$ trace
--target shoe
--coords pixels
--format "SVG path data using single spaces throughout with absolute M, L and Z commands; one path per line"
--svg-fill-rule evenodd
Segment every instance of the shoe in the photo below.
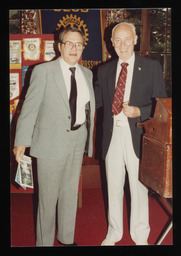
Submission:
M 115 244 L 115 243 L 110 241 L 107 239 L 103 240 L 103 242 L 101 244 L 101 246 L 114 246 Z
M 73 244 L 63 244 L 65 248 L 66 247 L 74 247 L 78 246 L 78 244 L 74 242 Z
M 78 244 L 74 242 L 73 244 L 65 244 L 61 242 L 58 240 L 57 240 L 59 244 L 63 245 L 65 247 L 73 247 L 78 246 Z
M 145 242 L 139 242 L 135 244 L 137 245 L 149 245 L 147 241 Z

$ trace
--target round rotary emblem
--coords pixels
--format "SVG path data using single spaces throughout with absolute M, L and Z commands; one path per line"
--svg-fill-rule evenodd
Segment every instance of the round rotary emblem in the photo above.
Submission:
M 72 27 L 76 27 L 84 33 L 85 37 L 85 44 L 86 46 L 89 39 L 88 38 L 89 34 L 88 33 L 88 29 L 86 28 L 86 24 L 84 24 L 84 21 L 79 18 L 81 17 L 78 17 L 75 15 L 70 14 L 70 16 L 68 15 L 65 16 L 67 17 L 63 17 L 62 20 L 60 18 L 58 25 L 57 23 L 57 27 L 56 30 L 60 29 L 61 26 L 65 27 L 64 28 L 68 26 Z
M 34 51 L 36 49 L 36 45 L 32 43 L 30 44 L 29 44 L 28 48 L 30 51 Z

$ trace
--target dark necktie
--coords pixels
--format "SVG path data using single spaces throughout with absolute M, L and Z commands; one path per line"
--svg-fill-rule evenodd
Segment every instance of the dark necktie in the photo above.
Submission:
M 122 105 L 124 98 L 125 87 L 126 83 L 127 75 L 127 67 L 129 64 L 124 62 L 121 64 L 122 68 L 118 79 L 116 88 L 112 105 L 112 111 L 114 115 L 118 115 L 122 110 Z
M 70 70 L 72 74 L 71 75 L 71 88 L 69 101 L 71 113 L 71 126 L 72 128 L 75 123 L 76 119 L 76 109 L 77 93 L 77 89 L 75 77 L 75 69 L 76 69 L 75 67 L 72 67 L 68 69 Z

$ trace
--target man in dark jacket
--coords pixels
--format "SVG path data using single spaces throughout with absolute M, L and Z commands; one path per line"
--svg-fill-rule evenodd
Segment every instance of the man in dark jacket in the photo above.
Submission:
M 142 128 L 137 128 L 136 124 L 149 118 L 151 114 L 154 97 L 166 97 L 162 72 L 160 64 L 153 60 L 144 58 L 139 56 L 134 53 L 134 46 L 137 42 L 137 37 L 134 26 L 130 23 L 120 23 L 113 28 L 111 41 L 119 58 L 105 64 L 99 67 L 95 87 L 96 100 L 97 108 L 103 106 L 103 135 L 102 156 L 105 160 L 108 189 L 108 200 L 109 204 L 108 217 L 108 229 L 107 236 L 101 245 L 113 245 L 121 239 L 123 234 L 123 203 L 125 172 L 125 166 L 128 173 L 131 197 L 130 233 L 132 238 L 136 245 L 140 245 L 149 244 L 147 242 L 150 230 L 149 221 L 148 194 L 148 189 L 138 180 L 139 165 L 139 161 L 141 153 L 141 137 L 143 132 Z

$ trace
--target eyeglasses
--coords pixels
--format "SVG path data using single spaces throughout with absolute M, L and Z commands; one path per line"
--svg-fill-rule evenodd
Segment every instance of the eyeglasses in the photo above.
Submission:
M 74 43 L 70 41 L 65 41 L 67 42 L 62 42 L 62 44 L 64 44 L 66 49 L 71 50 L 75 45 L 76 50 L 80 51 L 84 49 L 84 45 L 81 43 L 80 42 Z

